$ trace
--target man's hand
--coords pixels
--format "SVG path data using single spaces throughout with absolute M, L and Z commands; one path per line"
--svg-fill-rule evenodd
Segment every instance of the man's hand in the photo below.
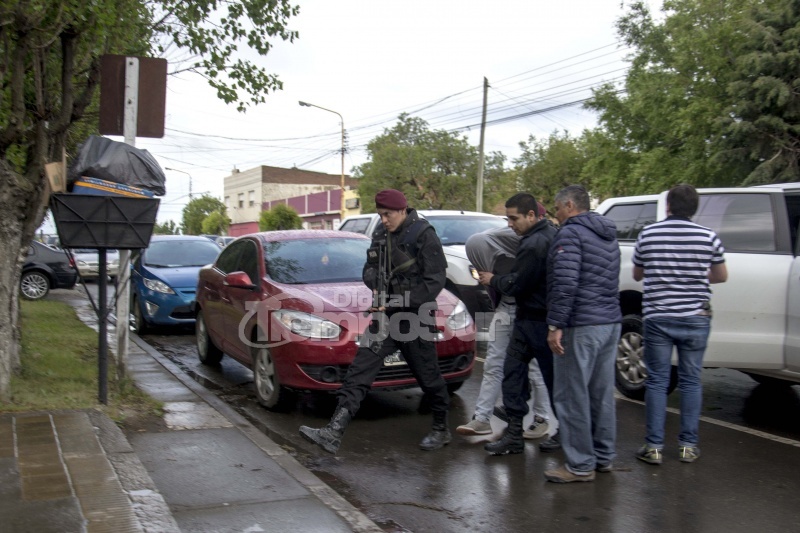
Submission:
M 490 272 L 480 271 L 478 272 L 479 276 L 479 283 L 483 285 L 490 285 L 490 280 L 492 279 L 493 275 L 494 274 Z
M 557 329 L 558 330 L 548 332 L 547 341 L 550 348 L 554 355 L 564 356 L 564 349 L 561 342 L 563 334 L 563 330 Z

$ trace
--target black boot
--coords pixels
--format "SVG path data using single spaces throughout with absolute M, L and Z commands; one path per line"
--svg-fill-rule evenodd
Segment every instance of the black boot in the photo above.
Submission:
M 560 436 L 557 431 L 554 435 L 545 441 L 539 444 L 539 451 L 546 453 L 554 452 L 561 449 Z
M 328 452 L 334 454 L 336 453 L 341 443 L 341 439 L 352 417 L 351 413 L 346 409 L 338 406 L 329 423 L 322 428 L 316 429 L 306 426 L 301 426 L 299 432 L 303 437 L 311 442 L 316 444 Z
M 492 455 L 518 454 L 523 452 L 525 443 L 523 436 L 522 419 L 515 417 L 509 417 L 508 425 L 502 439 L 485 445 L 484 449 Z
M 447 417 L 447 411 L 435 411 L 433 414 L 433 422 L 431 431 L 424 438 L 419 445 L 420 449 L 427 451 L 431 451 L 441 448 L 446 445 L 452 440 L 452 436 L 448 428 Z

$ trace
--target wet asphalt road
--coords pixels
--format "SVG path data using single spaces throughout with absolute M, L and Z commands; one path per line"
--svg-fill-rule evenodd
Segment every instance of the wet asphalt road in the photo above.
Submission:
M 709 369 L 704 371 L 704 417 L 701 428 L 703 458 L 691 465 L 678 462 L 674 448 L 666 450 L 663 466 L 646 465 L 632 457 L 643 438 L 644 405 L 618 398 L 618 455 L 613 473 L 599 475 L 594 483 L 560 485 L 544 482 L 543 471 L 560 465 L 561 453 L 541 454 L 531 440 L 524 454 L 492 458 L 482 450 L 483 437 L 465 438 L 455 435 L 450 446 L 435 452 L 420 452 L 416 445 L 429 428 L 430 416 L 417 414 L 420 389 L 371 394 L 349 427 L 338 456 L 331 456 L 311 446 L 296 433 L 300 425 L 322 426 L 334 408 L 332 397 L 301 394 L 293 411 L 276 413 L 261 408 L 254 399 L 251 372 L 227 357 L 219 368 L 204 367 L 197 361 L 192 330 L 158 330 L 142 338 L 235 407 L 315 473 L 387 531 L 439 532 L 488 531 L 495 533 L 534 530 L 553 532 L 592 531 L 626 532 L 663 531 L 697 532 L 736 531 L 800 531 L 800 515 L 795 511 L 800 478 L 800 386 L 772 389 L 757 384 L 749 377 L 733 370 Z M 470 418 L 480 382 L 481 364 L 476 364 L 474 375 L 452 398 L 450 425 L 453 429 Z M 666 434 L 674 440 L 678 430 L 678 415 L 669 415 Z M 502 433 L 503 423 L 493 418 L 495 437 Z M 677 407 L 678 393 L 670 398 L 670 406 Z

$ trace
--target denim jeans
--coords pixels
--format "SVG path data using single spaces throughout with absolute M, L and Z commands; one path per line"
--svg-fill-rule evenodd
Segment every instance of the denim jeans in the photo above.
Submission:
M 678 437 L 679 446 L 696 446 L 699 441 L 698 431 L 702 400 L 702 385 L 701 378 L 703 358 L 710 330 L 710 317 L 704 316 L 684 317 L 647 317 L 644 322 L 644 359 L 648 374 L 646 382 L 646 441 L 649 446 L 661 449 L 664 444 L 664 438 L 668 389 L 671 372 L 671 360 L 674 347 L 678 349 L 678 387 L 680 391 L 680 433 Z
M 503 368 L 503 380 L 502 384 L 503 402 L 507 415 L 516 418 L 524 418 L 529 411 L 528 405 L 531 395 L 531 384 L 529 378 L 529 366 L 534 357 L 537 361 L 548 392 L 552 400 L 553 372 L 553 355 L 547 343 L 548 326 L 545 322 L 524 318 L 516 317 Z M 553 415 L 558 416 L 557 408 Z
M 486 422 L 490 421 L 497 398 L 500 394 L 503 377 L 503 368 L 507 347 L 509 343 L 515 317 L 516 306 L 501 301 L 497 307 L 489 327 L 489 338 L 482 379 L 475 411 L 475 419 Z
M 554 355 L 554 401 L 559 422 L 562 446 L 566 460 L 566 469 L 576 474 L 587 474 L 593 471 L 598 464 L 610 464 L 615 457 L 616 427 L 616 416 L 614 394 L 616 354 L 621 325 L 613 324 L 578 326 L 564 329 L 562 342 L 565 352 L 563 356 Z

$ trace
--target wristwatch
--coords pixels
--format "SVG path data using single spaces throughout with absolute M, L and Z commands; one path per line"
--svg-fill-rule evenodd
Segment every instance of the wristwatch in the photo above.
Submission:
M 559 328 L 557 326 L 553 325 L 548 325 L 548 330 L 552 332 L 557 331 Z

